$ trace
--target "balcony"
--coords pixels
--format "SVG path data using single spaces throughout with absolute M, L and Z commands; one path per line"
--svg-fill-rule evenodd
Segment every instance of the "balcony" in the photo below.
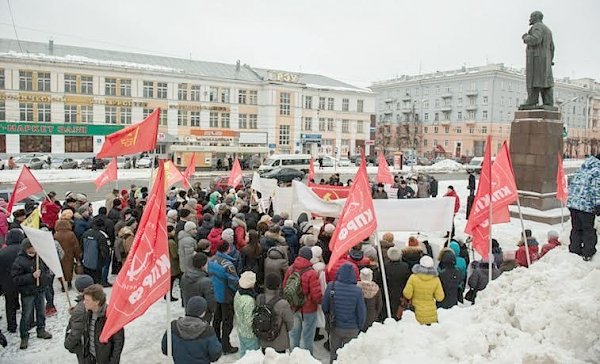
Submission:
M 441 111 L 444 112 L 448 112 L 452 111 L 452 106 L 450 105 L 444 105 L 441 107 Z
M 409 95 L 406 95 L 402 97 L 401 100 L 406 102 L 407 101 L 411 101 L 412 99 L 413 98 Z
M 394 112 L 390 109 L 387 109 L 386 111 L 385 109 L 383 113 L 386 115 L 390 115 Z
M 445 93 L 441 95 L 441 98 L 444 99 L 452 98 L 453 94 L 452 96 L 452 93 Z
M 404 107 L 401 109 L 401 113 L 404 114 L 411 114 L 413 112 L 413 108 L 411 107 Z
M 389 99 L 385 99 L 384 101 L 386 104 L 394 102 L 393 101 L 393 99 L 391 98 L 387 98 Z
M 476 90 L 467 90 L 465 93 L 465 95 L 469 97 L 473 97 L 478 95 L 478 91 Z
M 468 111 L 473 111 L 477 109 L 477 105 L 468 105 L 464 108 Z

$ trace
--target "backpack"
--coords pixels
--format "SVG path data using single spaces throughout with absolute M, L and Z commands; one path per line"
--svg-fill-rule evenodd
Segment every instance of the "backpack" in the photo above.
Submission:
M 299 271 L 295 271 L 289 276 L 283 289 L 283 296 L 289 303 L 292 307 L 299 308 L 303 306 L 306 300 L 302 287 L 301 282 L 301 277 L 304 273 L 313 267 L 308 267 Z
M 99 265 L 100 256 L 99 247 L 99 243 L 98 239 L 94 236 L 89 234 L 85 234 L 82 238 L 83 257 L 82 262 L 84 267 L 92 270 L 96 270 Z
M 281 327 L 281 323 L 278 316 L 274 310 L 274 305 L 283 298 L 279 296 L 272 298 L 269 302 L 265 302 L 266 298 L 263 294 L 259 304 L 255 308 L 253 312 L 252 329 L 253 332 L 257 338 L 270 342 L 274 340 L 278 337 Z

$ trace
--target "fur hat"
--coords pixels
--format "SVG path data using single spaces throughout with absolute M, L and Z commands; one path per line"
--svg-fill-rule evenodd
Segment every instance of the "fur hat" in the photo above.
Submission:
M 265 277 L 265 288 L 271 290 L 275 290 L 280 288 L 282 281 L 281 283 L 281 278 L 278 273 L 270 272 Z
M 196 247 L 196 251 L 201 252 L 207 251 L 210 247 L 211 244 L 209 240 L 205 239 L 200 239 L 198 242 Z
M 83 275 L 78 276 L 75 280 L 74 285 L 77 291 L 82 293 L 84 289 L 94 284 L 93 278 L 91 276 L 83 274 L 85 275 Z
M 387 250 L 387 255 L 390 261 L 400 261 L 402 257 L 402 251 L 400 248 L 396 247 L 392 247 Z
M 365 257 L 366 257 L 372 260 L 376 260 L 377 258 L 377 253 L 376 249 L 372 246 L 369 246 L 365 248 L 363 252 Z
M 335 230 L 335 226 L 332 224 L 329 223 L 324 226 L 324 232 L 328 234 L 333 234 L 334 230 Z
M 185 223 L 184 227 L 184 231 L 189 232 L 196 229 L 197 227 L 195 223 L 190 221 L 189 221 Z
M 178 215 L 178 214 L 177 210 L 172 209 L 167 212 L 167 217 L 173 219 L 177 219 Z
M 429 256 L 426 255 L 422 257 L 419 262 L 420 265 L 426 268 L 432 268 L 434 267 L 434 263 L 433 259 Z
M 391 243 L 394 241 L 394 237 L 393 233 L 389 232 L 383 233 L 382 240 L 386 242 Z
M 313 258 L 311 259 L 311 263 L 313 263 L 313 264 L 320 261 L 322 257 L 322 248 L 318 246 L 312 246 L 311 249 Z
M 26 216 L 26 211 L 23 209 L 19 209 L 13 212 L 13 217 L 16 218 Z
M 326 264 L 323 262 L 319 262 L 321 261 L 314 263 L 313 264 L 313 269 L 318 272 L 324 271 L 326 268 Z
M 248 289 L 253 288 L 256 282 L 256 273 L 255 273 L 251 271 L 246 271 L 241 274 L 239 281 L 239 287 L 244 289 Z
M 369 268 L 365 268 L 367 267 L 360 269 L 360 277 L 361 281 L 371 282 L 373 279 L 373 271 Z
M 227 196 L 224 201 L 225 205 L 230 206 L 230 207 L 233 206 L 234 202 L 234 198 L 231 196 Z
M 284 222 L 284 226 L 287 227 L 292 227 L 294 226 L 294 222 L 291 220 L 285 220 Z
M 187 218 L 191 213 L 191 211 L 187 209 L 183 208 L 185 209 L 178 210 L 180 211 L 178 213 L 181 218 Z
M 299 256 L 304 258 L 310 261 L 313 257 L 312 249 L 309 247 L 305 246 L 301 248 L 300 249 L 298 255 Z
M 210 222 L 211 221 L 213 216 L 209 213 L 204 213 L 206 214 L 203 214 L 202 220 L 208 222 Z
M 260 219 L 258 223 L 259 223 L 263 222 L 268 224 L 269 223 L 271 222 L 271 218 L 270 216 L 265 214 L 266 215 L 263 215 Z
M 307 234 L 309 235 L 305 235 L 304 240 L 304 245 L 310 247 L 311 247 L 315 246 L 317 242 L 317 238 L 313 235 L 311 234 Z
M 222 239 L 230 244 L 233 244 L 234 242 L 234 232 L 231 228 L 227 228 L 222 231 L 221 237 Z
M 185 310 L 186 316 L 198 317 L 202 317 L 206 310 L 207 306 L 207 301 L 203 297 L 199 296 L 192 296 L 188 301 Z

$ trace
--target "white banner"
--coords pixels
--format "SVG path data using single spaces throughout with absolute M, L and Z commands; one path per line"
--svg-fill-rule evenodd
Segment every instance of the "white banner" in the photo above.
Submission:
M 295 220 L 302 212 L 313 213 L 322 216 L 335 217 L 339 216 L 346 200 L 344 199 L 332 200 L 326 201 L 322 199 L 311 190 L 306 184 L 294 180 L 292 184 L 293 192 L 293 200 L 288 204 L 292 205 L 291 215 Z
M 254 172 L 252 181 L 251 188 L 257 191 L 261 192 L 262 197 L 273 197 L 275 194 L 278 187 L 276 179 L 261 178 L 257 172 Z
M 51 232 L 31 228 L 26 226 L 21 226 L 24 232 L 39 256 L 48 267 L 56 276 L 56 278 L 63 278 L 63 273 L 53 236 Z

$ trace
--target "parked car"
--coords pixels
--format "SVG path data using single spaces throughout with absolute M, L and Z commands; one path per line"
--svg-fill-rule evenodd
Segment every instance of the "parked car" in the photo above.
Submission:
M 51 161 L 50 167 L 54 169 L 77 169 L 78 167 L 78 162 L 75 160 L 71 158 L 53 158 Z
M 33 202 L 39 205 L 42 201 L 42 197 L 39 197 L 35 195 L 32 195 L 19 201 L 16 201 L 12 209 L 12 211 L 16 211 L 16 210 L 24 208 L 24 205 L 28 202 Z M 4 190 L 0 190 L 0 198 L 4 199 L 7 203 L 9 201 L 13 191 L 8 189 L 2 189 Z M 11 218 L 12 220 L 12 216 L 11 214 Z
M 15 161 L 17 168 L 23 168 L 21 167 L 26 166 L 29 168 L 33 170 L 47 169 L 50 167 L 47 162 L 47 158 L 35 157 L 21 157 Z
M 136 163 L 136 167 L 139 168 L 151 168 L 153 163 L 153 158 L 147 157 L 142 157 L 144 158 L 140 158 Z
M 469 173 L 473 172 L 477 174 L 479 174 L 481 171 L 483 161 L 483 157 L 475 157 L 471 159 L 471 160 L 466 166 L 466 171 Z M 495 157 L 492 157 L 492 164 L 495 160 Z
M 80 164 L 79 167 L 83 169 L 92 169 L 92 157 L 87 157 L 89 158 L 85 158 Z M 104 169 L 110 162 L 110 160 L 106 159 L 98 159 L 97 157 L 96 162 L 97 169 Z
M 294 180 L 301 181 L 304 177 L 304 172 L 291 168 L 277 168 L 273 170 L 262 175 L 261 177 L 265 178 L 269 178 L 276 179 L 280 183 L 288 183 Z
M 129 157 L 117 157 L 117 168 L 120 169 L 128 169 L 132 168 L 132 166 L 131 161 Z
M 210 182 L 210 185 L 211 189 L 219 189 L 223 191 L 227 190 L 231 187 L 228 184 L 228 182 L 229 176 L 219 176 L 214 179 L 214 180 Z M 251 177 L 249 177 L 243 176 L 243 186 L 242 183 L 241 183 L 236 186 L 235 187 L 236 192 L 237 191 L 243 188 L 247 188 L 251 185 L 252 181 Z
M 428 166 L 432 165 L 432 161 L 429 159 L 425 157 L 418 157 L 417 160 L 417 164 L 423 166 Z
M 337 159 L 331 156 L 323 156 L 323 167 L 334 167 L 336 164 Z
M 351 165 L 351 161 L 347 158 L 341 158 L 337 163 L 338 166 L 341 167 L 347 167 Z

